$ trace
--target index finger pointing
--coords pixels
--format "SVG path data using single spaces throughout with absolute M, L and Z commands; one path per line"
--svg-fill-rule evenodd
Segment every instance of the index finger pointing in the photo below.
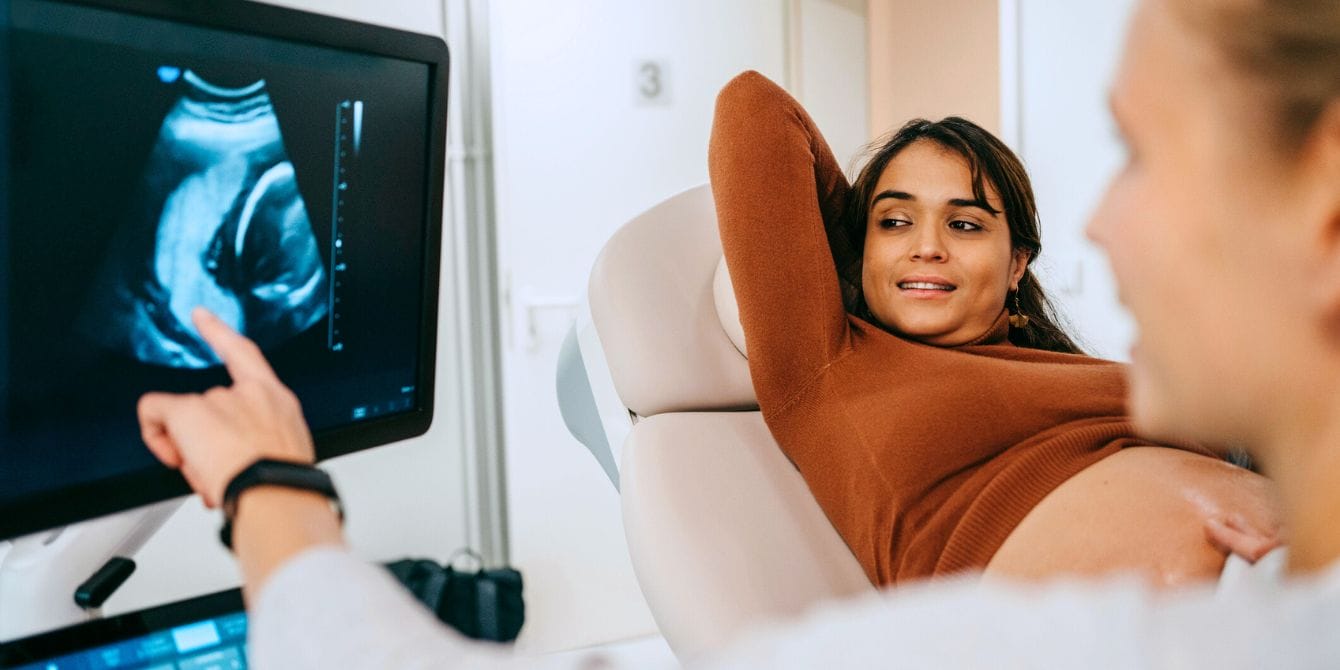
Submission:
M 212 313 L 200 306 L 192 310 L 192 319 L 200 335 L 223 362 L 234 382 L 244 379 L 277 380 L 276 376 L 257 345 L 249 339 L 234 330 Z

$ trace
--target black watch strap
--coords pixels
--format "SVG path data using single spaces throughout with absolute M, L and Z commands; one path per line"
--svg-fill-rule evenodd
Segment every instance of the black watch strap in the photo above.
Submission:
M 271 459 L 259 459 L 237 474 L 226 487 L 222 504 L 224 522 L 220 530 L 220 540 L 228 549 L 232 550 L 232 533 L 240 495 L 249 488 L 262 485 L 283 487 L 320 493 L 330 500 L 342 523 L 344 515 L 338 494 L 330 477 L 327 473 L 311 464 Z

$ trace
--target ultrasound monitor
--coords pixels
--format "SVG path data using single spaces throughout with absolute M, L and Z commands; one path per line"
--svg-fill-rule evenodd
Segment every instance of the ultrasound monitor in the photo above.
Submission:
M 447 50 L 440 39 L 254 3 L 158 0 L 0 0 L 0 539 L 165 499 L 188 491 L 180 476 L 158 465 L 139 438 L 135 402 L 146 390 L 192 392 L 228 382 L 220 362 L 191 325 L 190 310 L 203 305 L 259 344 L 283 381 L 298 394 L 322 459 L 423 433 L 431 423 L 444 169 Z

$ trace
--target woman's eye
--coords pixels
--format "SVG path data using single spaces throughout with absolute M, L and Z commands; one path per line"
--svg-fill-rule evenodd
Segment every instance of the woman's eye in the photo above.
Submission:
M 881 219 L 879 223 L 880 227 L 884 229 L 889 229 L 911 225 L 911 222 L 906 220 L 891 218 Z
M 980 225 L 969 221 L 959 220 L 950 223 L 950 227 L 953 229 L 963 231 L 974 231 L 983 229 Z

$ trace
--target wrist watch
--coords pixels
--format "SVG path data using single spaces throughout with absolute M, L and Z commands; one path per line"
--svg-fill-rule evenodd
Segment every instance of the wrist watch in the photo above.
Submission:
M 220 530 L 220 541 L 232 551 L 232 533 L 240 495 L 248 489 L 257 486 L 277 486 L 314 492 L 329 498 L 342 523 L 345 517 L 338 494 L 330 477 L 326 472 L 310 464 L 264 458 L 256 461 L 236 475 L 226 487 L 222 504 L 224 522 Z

